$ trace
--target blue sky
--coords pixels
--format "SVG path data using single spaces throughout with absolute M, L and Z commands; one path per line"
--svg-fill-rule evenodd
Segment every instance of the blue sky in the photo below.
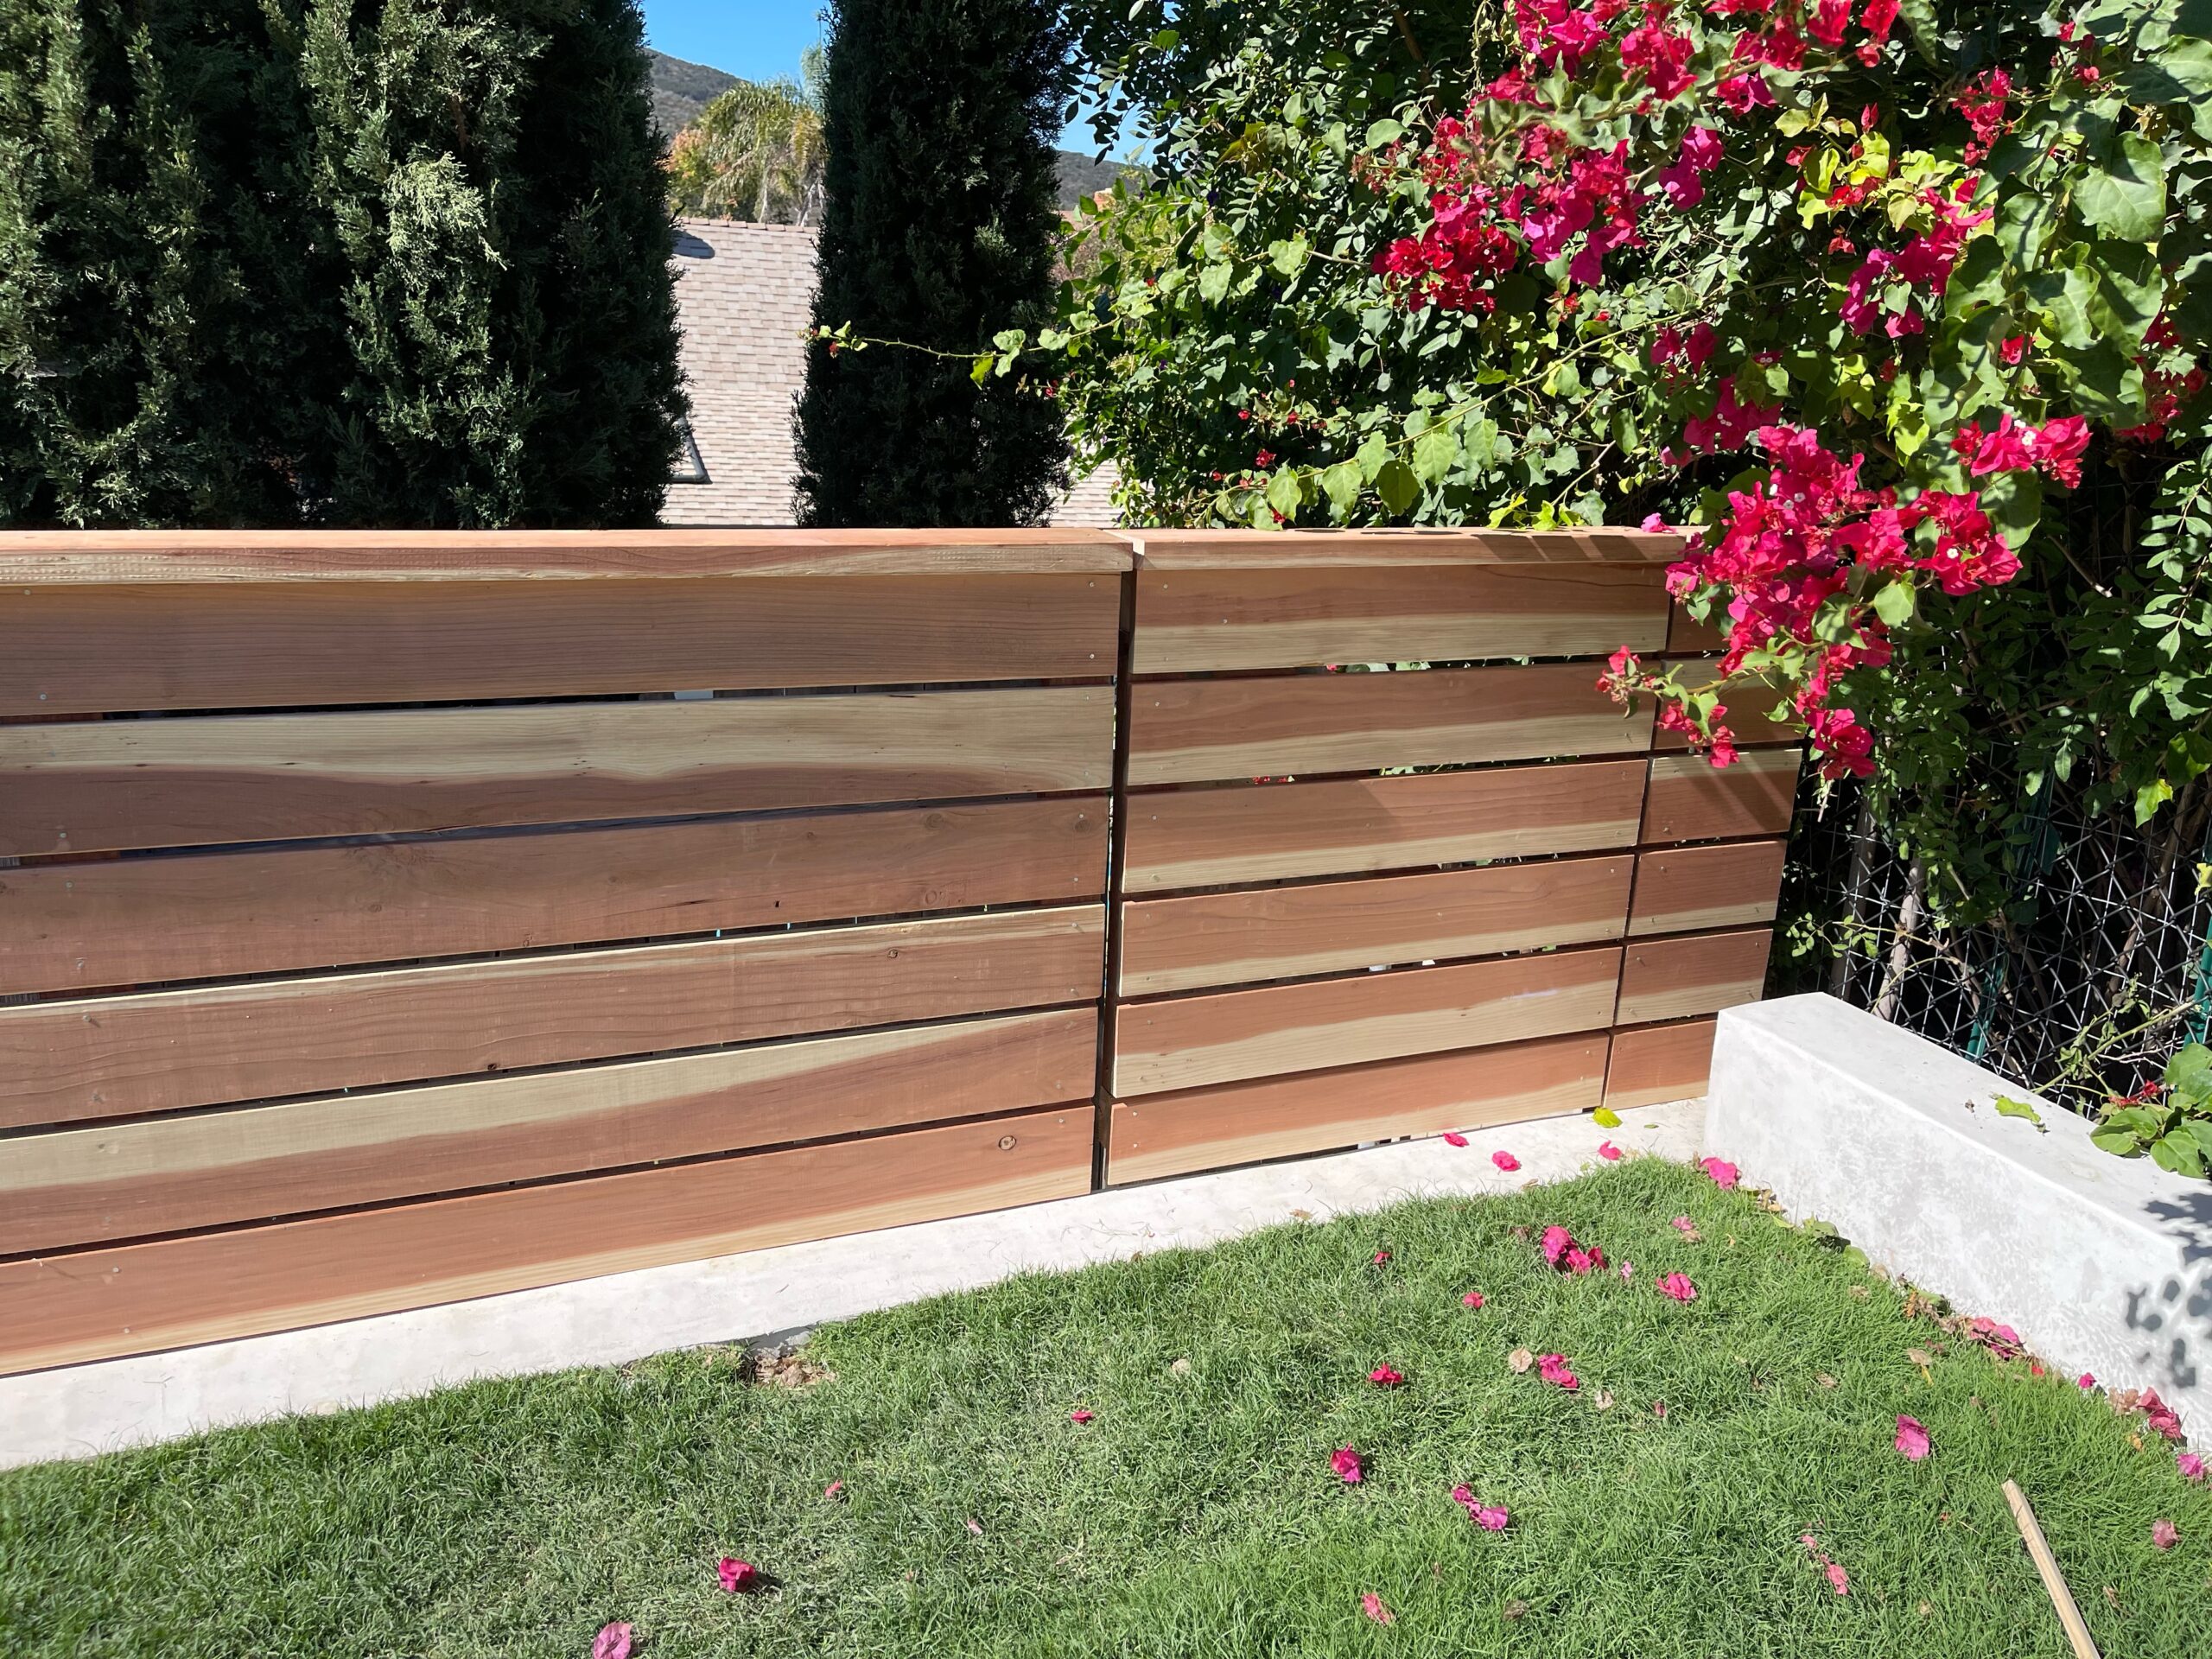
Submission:
M 822 0 L 643 0 L 648 44 L 669 55 L 721 69 L 741 78 L 757 80 L 798 73 L 802 50 L 823 40 Z M 1081 124 L 1063 136 L 1064 146 L 1093 154 L 1089 126 Z

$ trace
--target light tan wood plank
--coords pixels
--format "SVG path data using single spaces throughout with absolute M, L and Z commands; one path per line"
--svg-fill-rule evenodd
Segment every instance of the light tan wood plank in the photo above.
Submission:
M 1102 798 L 1082 798 L 470 837 L 438 841 L 108 860 L 0 870 L 0 992 L 85 989 L 534 949 L 556 945 L 1023 903 L 1064 903 L 1103 893 L 1106 810 Z
M 1692 617 L 1686 609 L 1677 605 L 1670 613 L 1670 625 L 1667 639 L 1667 652 L 1671 655 L 1717 655 L 1726 648 L 1726 625 L 1725 617 L 1701 622 Z
M 0 1008 L 0 1129 L 546 1065 L 1098 998 L 1103 974 L 1103 912 L 1094 905 L 555 954 Z
M 1512 1122 L 1580 1111 L 1598 1104 L 1605 1071 L 1606 1037 L 1601 1034 L 1553 1038 L 1117 1101 L 1112 1108 L 1107 1180 L 1128 1183 L 1382 1140 Z
M 1383 965 L 1395 965 L 1619 938 L 1625 927 L 1632 860 L 1624 856 L 1535 861 L 1479 868 L 1136 902 L 1124 907 L 1120 982 L 1123 995 L 1141 995 Z
M 1093 529 L 921 529 L 816 530 L 676 528 L 620 531 L 358 531 L 202 530 L 0 531 L 0 584 L 512 580 L 527 582 L 747 575 L 822 575 L 1118 572 L 1129 569 L 1132 556 L 1121 539 Z
M 1599 528 L 1549 531 L 1427 529 L 1383 529 L 1349 531 L 1147 530 L 1115 532 L 1139 552 L 1141 569 L 1281 569 L 1335 565 L 1388 566 L 1413 564 L 1621 563 L 1663 565 L 1680 557 L 1683 539 L 1679 534 Z
M 1106 574 L 503 581 L 9 585 L 0 581 L 0 715 L 43 716 L 91 711 L 189 710 L 558 696 L 677 690 L 1108 677 L 1116 666 L 1120 580 Z
M 34 855 L 1096 789 L 1111 782 L 1114 698 L 1110 688 L 1076 686 L 879 695 L 742 697 L 696 702 L 616 702 L 0 726 L 0 855 Z
M 1639 855 L 1629 932 L 1632 937 L 1721 928 L 1773 921 L 1777 912 L 1786 846 L 1779 840 L 1649 851 Z
M 1089 1105 L 686 1165 L 0 1263 L 0 1371 L 15 1372 L 290 1328 L 1073 1195 L 1089 1187 L 1094 1112 Z
M 1614 1033 L 1611 1056 L 1605 1079 L 1605 1104 L 1618 1111 L 1699 1096 L 1707 1093 L 1717 1020 L 1704 1017 L 1676 1024 L 1618 1030 Z
M 1643 787 L 1643 761 L 1618 760 L 1381 778 L 1146 793 L 1128 797 L 1125 885 L 1133 893 L 1600 849 L 1631 842 Z
M 1600 947 L 1382 975 L 1370 975 L 1125 1005 L 1117 1013 L 1115 1091 L 1126 1096 L 1605 1027 L 1610 1021 L 1621 962 L 1618 947 Z
M 1649 746 L 1652 715 L 1649 704 L 1627 716 L 1597 689 L 1589 665 L 1568 664 L 1395 673 L 1347 673 L 1151 683 L 1137 685 L 1132 694 L 1129 781 L 1138 785 L 1638 752 Z
M 1133 671 L 1140 674 L 1430 660 L 1604 655 L 1622 645 L 1649 652 L 1665 643 L 1669 601 L 1656 566 L 1565 562 L 1370 568 L 1326 565 L 1269 569 L 1144 569 L 1136 575 Z
M 1802 753 L 1801 750 L 1748 750 L 1728 767 L 1716 768 L 1705 757 L 1688 754 L 1655 755 L 1650 763 L 1650 779 L 1641 836 L 1645 842 L 1691 841 L 1786 833 L 1791 823 Z
M 0 1139 L 0 1254 L 38 1251 L 747 1148 L 820 1139 L 1087 1098 L 1096 1084 L 1097 1013 L 1083 1007 L 757 1046 L 732 1051 L 340 1096 Z
M 1615 1024 L 1628 1025 L 1684 1018 L 1759 1000 L 1763 991 L 1771 933 L 1763 928 L 1631 944 L 1627 950 Z

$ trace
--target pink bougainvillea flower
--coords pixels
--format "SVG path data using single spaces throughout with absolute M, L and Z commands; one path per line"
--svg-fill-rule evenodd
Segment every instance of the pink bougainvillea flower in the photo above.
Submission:
M 1658 1281 L 1656 1287 L 1662 1294 L 1679 1302 L 1687 1303 L 1696 1300 L 1698 1294 L 1694 1284 L 1687 1275 L 1677 1271 L 1668 1273 Z
M 1386 1363 L 1379 1365 L 1369 1373 L 1369 1380 L 1376 1386 L 1385 1388 L 1395 1388 L 1402 1385 L 1406 1380 L 1403 1375 Z
M 1464 1483 L 1454 1487 L 1450 1496 L 1466 1510 L 1471 1520 L 1482 1529 L 1491 1531 L 1503 1530 L 1510 1522 L 1509 1510 L 1503 1505 L 1484 1504 Z
M 2179 1541 L 2179 1532 L 2170 1519 L 2161 1518 L 2153 1522 L 2152 1529 L 2152 1541 L 2160 1551 L 2171 1550 Z
M 1624 1260 L 1618 1266 L 1618 1275 L 1624 1283 L 1632 1281 L 1635 1270 L 1634 1264 L 1630 1262 Z
M 1379 1266 L 1387 1264 L 1392 1258 L 1392 1254 L 1387 1248 L 1376 1250 L 1372 1258 L 1373 1264 Z
M 1465 1148 L 1469 1143 L 1465 1136 L 1456 1132 L 1447 1132 L 1441 1136 L 1445 1143 L 1453 1147 Z
M 1395 1616 L 1375 1592 L 1363 1592 L 1361 1600 L 1363 1611 L 1367 1618 L 1375 1622 L 1387 1625 L 1395 1622 Z
M 1821 1569 L 1832 1588 L 1839 1597 L 1847 1596 L 1849 1592 L 1849 1579 L 1847 1571 L 1823 1550 L 1814 1534 L 1801 1535 L 1801 1541 Z
M 1567 1368 L 1562 1355 L 1554 1353 L 1540 1356 L 1538 1361 L 1540 1376 L 1544 1382 L 1568 1391 L 1579 1389 L 1579 1379 L 1573 1372 Z
M 1824 1569 L 1825 1575 L 1837 1596 L 1847 1596 L 1849 1592 L 1849 1580 L 1847 1571 L 1840 1564 L 1830 1561 Z
M 2076 1380 L 2078 1387 L 2084 1390 L 2092 1390 L 2097 1386 L 2096 1380 L 2092 1373 L 2085 1371 Z
M 825 1487 L 823 1496 L 825 1499 L 834 1500 L 842 1493 L 844 1484 L 841 1478 L 831 1482 Z
M 1471 1309 L 1479 1309 L 1485 1305 L 1486 1299 L 1483 1293 L 1477 1291 L 1470 1291 L 1461 1297 L 1463 1306 Z
M 1331 1455 L 1331 1468 L 1337 1477 L 1347 1484 L 1358 1484 L 1363 1479 L 1364 1471 L 1361 1456 L 1353 1447 L 1347 1446 L 1338 1449 Z
M 1094 1420 L 1095 1414 L 1086 1408 L 1077 1408 L 1069 1414 L 1070 1421 L 1078 1425 L 1086 1425 Z
M 2165 1439 L 2178 1440 L 2183 1433 L 2178 1415 L 2160 1399 L 2155 1389 L 2145 1389 L 2134 1403 L 2144 1412 L 2148 1427 Z
M 1600 1142 L 1598 1151 L 1599 1156 L 1608 1161 L 1618 1161 L 1624 1156 L 1623 1153 L 1608 1140 Z
M 1557 1267 L 1565 1255 L 1574 1244 L 1570 1230 L 1562 1226 L 1554 1224 L 1547 1227 L 1542 1236 L 1542 1251 L 1548 1264 Z
M 1719 1186 L 1725 1189 L 1735 1187 L 1738 1182 L 1739 1173 L 1737 1166 L 1717 1157 L 1709 1156 L 1700 1160 L 1700 1167 Z
M 2177 1454 L 2177 1464 L 2179 1473 L 2183 1477 L 2193 1481 L 2202 1482 L 2207 1478 L 2207 1465 L 2202 1456 L 2194 1452 L 2182 1452 Z
M 722 1589 L 732 1593 L 751 1591 L 758 1586 L 760 1580 L 759 1568 L 750 1562 L 727 1556 L 717 1560 L 717 1573 Z
M 1929 1455 L 1930 1443 L 1927 1431 L 1917 1420 L 1909 1414 L 1899 1414 L 1897 1419 L 1897 1428 L 1894 1444 L 1895 1449 L 1909 1461 L 1916 1463 Z
M 1605 1264 L 1602 1249 L 1595 1246 L 1586 1252 L 1578 1247 L 1568 1249 L 1567 1264 L 1571 1272 L 1576 1276 L 1584 1276 L 1593 1270 L 1602 1270 Z
M 1695 1237 L 1698 1234 L 1698 1230 L 1694 1222 L 1688 1216 L 1685 1215 L 1672 1218 L 1669 1224 L 1676 1230 L 1687 1236 Z
M 633 1629 L 630 1623 L 608 1623 L 597 1633 L 592 1649 L 592 1659 L 629 1659 L 632 1646 Z
M 1518 1170 L 1521 1166 L 1518 1160 L 1510 1152 L 1501 1150 L 1492 1154 L 1492 1162 L 1499 1170 L 1509 1173 Z

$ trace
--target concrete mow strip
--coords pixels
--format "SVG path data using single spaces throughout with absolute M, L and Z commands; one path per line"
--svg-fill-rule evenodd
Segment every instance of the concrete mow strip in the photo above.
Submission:
M 2200 1437 L 2212 1428 L 2212 1185 L 2165 1173 L 2147 1159 L 2121 1160 L 2092 1145 L 2089 1122 L 1918 1037 L 1827 995 L 1807 995 L 1729 1009 L 1719 1016 L 1704 1139 L 1708 1149 L 1739 1164 L 1745 1181 L 1771 1189 L 1790 1215 L 1829 1222 L 1877 1264 L 1972 1313 L 2012 1325 L 2033 1351 L 2073 1376 L 2088 1370 L 2108 1389 L 2154 1387 Z M 1998 1115 L 1992 1102 L 2000 1092 L 2031 1103 L 2043 1124 Z
M 327 1412 L 415 1395 L 467 1380 L 628 1362 L 659 1351 L 794 1330 L 1035 1271 L 1062 1270 L 1176 1248 L 1200 1247 L 1285 1222 L 1370 1211 L 1412 1197 L 1502 1192 L 1582 1173 L 1608 1135 L 1623 1150 L 1684 1160 L 1694 1154 L 1704 1109 L 1693 1101 L 1638 1109 L 1611 1132 L 1581 1115 L 1469 1132 L 1463 1149 L 1432 1138 L 1121 1188 L 1034 1205 L 741 1254 L 275 1334 L 0 1378 L 0 1468 L 99 1452 L 298 1412 Z M 1499 1172 L 1490 1154 L 1505 1148 L 1520 1160 L 1516 1172 Z

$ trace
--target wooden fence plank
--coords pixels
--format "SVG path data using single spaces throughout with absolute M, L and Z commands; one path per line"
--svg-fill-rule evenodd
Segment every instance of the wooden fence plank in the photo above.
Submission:
M 1652 718 L 1649 704 L 1627 716 L 1595 687 L 1593 670 L 1587 664 L 1567 664 L 1398 673 L 1353 673 L 1153 683 L 1135 686 L 1132 696 L 1129 781 L 1138 785 L 1516 760 L 1641 752 L 1649 746 Z
M 1370 967 L 1492 954 L 1619 938 L 1625 926 L 1632 860 L 1623 856 L 1533 861 L 1472 869 L 1136 902 L 1124 908 L 1120 988 L 1123 995 L 1139 995 Z
M 1103 972 L 1103 910 L 1097 905 L 747 936 L 0 1008 L 0 1129 L 488 1072 L 1098 998 Z
M 1366 568 L 1321 566 L 1268 569 L 1143 569 L 1135 577 L 1133 671 L 1140 674 L 1294 667 L 1313 664 L 1605 654 L 1621 645 L 1649 652 L 1665 644 L 1669 602 L 1657 566 L 1554 563 Z
M 1116 661 L 1120 582 L 1107 574 L 988 575 L 326 582 L 7 588 L 0 620 L 0 715 L 479 700 L 659 691 L 1110 677 Z
M 1097 1013 L 1084 1008 L 901 1027 L 695 1055 L 339 1096 L 0 1139 L 0 1254 L 43 1250 L 822 1138 L 1086 1099 L 1096 1084 Z
M 1613 1033 L 1611 1057 L 1606 1073 L 1604 1103 L 1616 1111 L 1700 1096 L 1707 1092 L 1717 1020 L 1708 1017 L 1669 1025 L 1618 1030 Z
M 1608 1039 L 1601 1033 L 1552 1038 L 1117 1101 L 1112 1109 L 1107 1180 L 1120 1184 L 1347 1146 L 1354 1143 L 1573 1113 L 1599 1104 Z
M 1323 531 L 1226 530 L 1134 530 L 1115 532 L 1139 552 L 1141 569 L 1292 569 L 1308 567 L 1613 563 L 1662 566 L 1679 559 L 1685 540 L 1680 533 L 1603 528 L 1549 531 L 1401 528 Z
M 1114 1089 L 1124 1096 L 1605 1027 L 1610 1021 L 1622 952 L 1611 946 L 1126 1005 L 1118 1011 Z
M 1736 926 L 1773 920 L 1777 912 L 1786 843 L 1776 840 L 1648 851 L 1638 855 L 1634 903 L 1628 930 L 1631 937 Z
M 0 1264 L 0 1371 L 15 1372 L 274 1331 L 1072 1195 L 1089 1187 L 1093 1115 L 1087 1106 L 642 1171 Z
M 1762 689 L 1750 682 L 1722 692 L 1726 712 L 1722 722 L 1732 729 L 1738 746 L 1803 741 L 1802 726 L 1771 717 L 1770 711 L 1782 698 L 1779 693 Z M 1720 683 L 1718 657 L 1685 659 L 1677 664 L 1684 683 L 1694 690 L 1717 688 Z M 1655 734 L 1654 749 L 1661 753 L 1678 753 L 1689 749 L 1688 739 L 1678 733 L 1659 729 Z
M 0 726 L 0 855 L 33 855 L 1096 789 L 1110 783 L 1114 699 L 1110 688 L 1070 686 L 909 694 L 747 697 L 696 702 L 614 702 Z
M 1730 766 L 1715 768 L 1705 757 L 1689 754 L 1655 755 L 1650 762 L 1649 786 L 1640 838 L 1646 842 L 1692 841 L 1786 833 L 1790 826 L 1801 760 L 1801 750 L 1747 750 Z
M 553 945 L 1020 903 L 1066 902 L 1103 893 L 1107 812 L 1100 797 L 465 837 L 441 841 L 167 855 L 0 869 L 0 992 L 69 990 L 532 949 Z
M 1624 967 L 1616 1025 L 1630 1025 L 1715 1013 L 1726 1007 L 1760 999 L 1771 938 L 1770 930 L 1761 929 L 1686 937 L 1630 944 Z
M 1643 761 L 1620 760 L 1294 784 L 1147 793 L 1128 798 L 1125 886 L 1133 892 L 1342 874 L 1624 846 L 1632 842 L 1643 786 Z

